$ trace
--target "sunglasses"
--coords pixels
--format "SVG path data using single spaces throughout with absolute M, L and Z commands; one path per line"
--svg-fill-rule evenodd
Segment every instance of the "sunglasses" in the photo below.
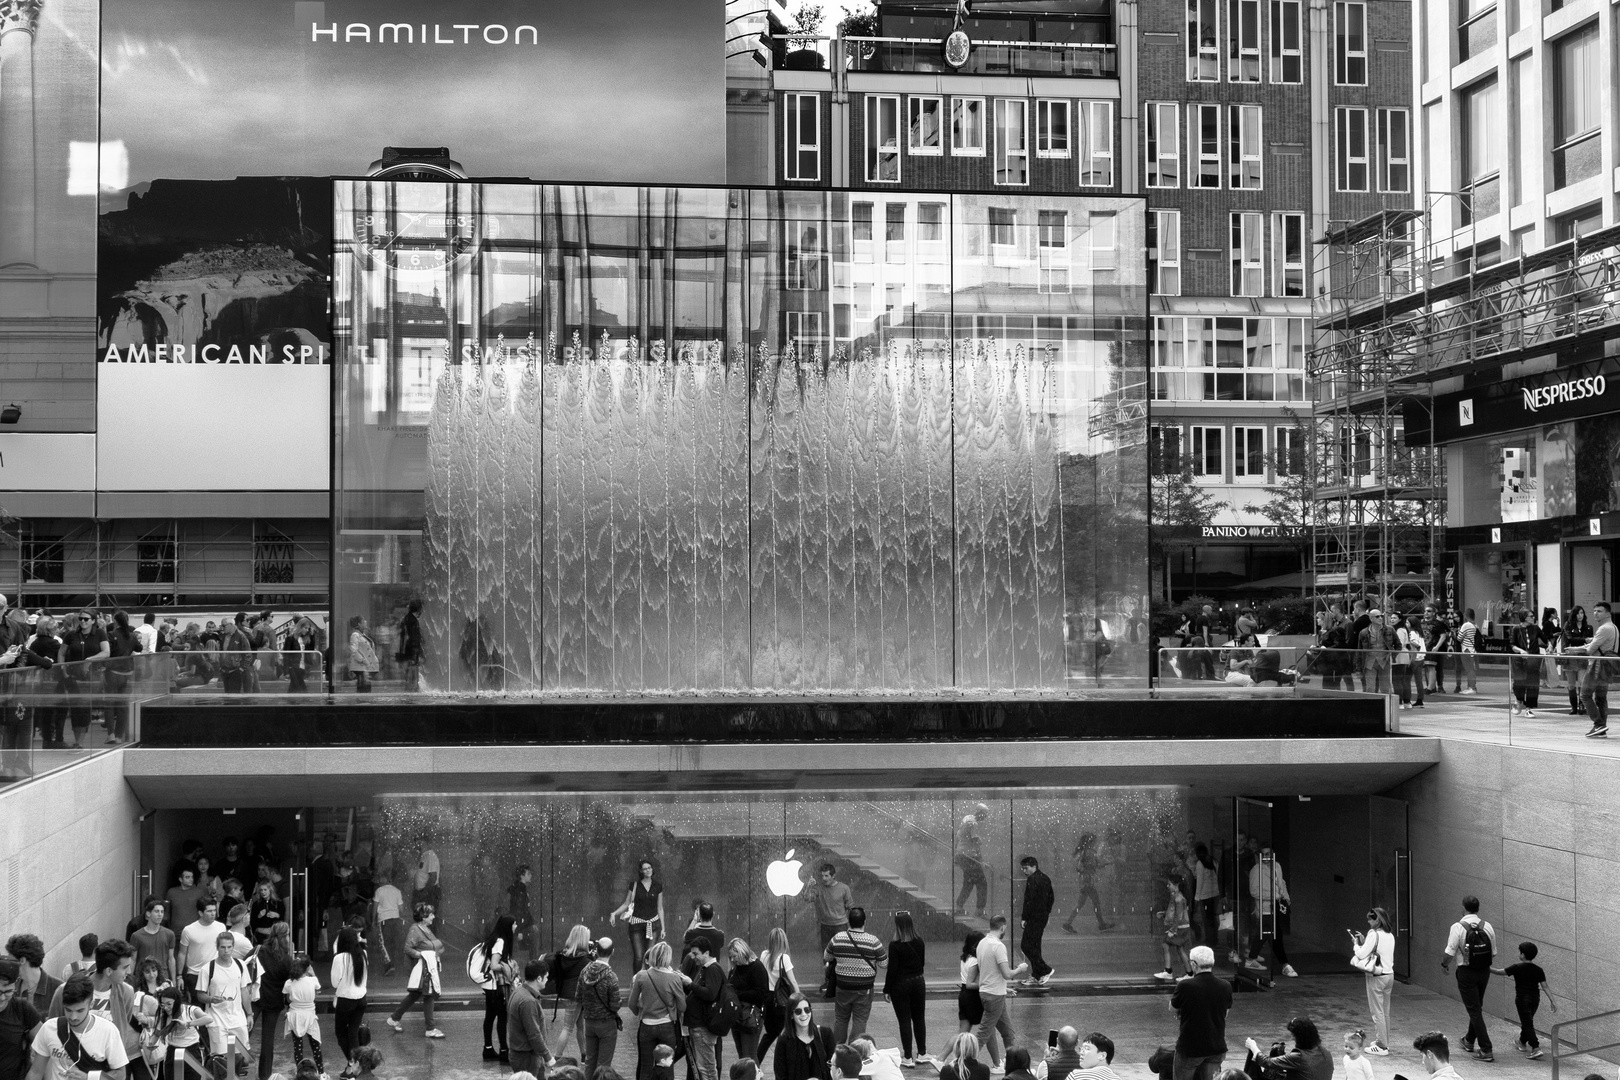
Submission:
M 794 1015 L 809 1015 L 812 1013 L 812 1009 L 808 1006 L 793 1009 Z

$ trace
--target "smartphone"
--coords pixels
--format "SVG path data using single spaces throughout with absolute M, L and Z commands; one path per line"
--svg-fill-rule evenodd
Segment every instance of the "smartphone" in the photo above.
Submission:
M 1058 1044 L 1058 1029 L 1049 1029 L 1048 1036 L 1048 1042 L 1047 1044 L 1049 1048 L 1056 1048 Z

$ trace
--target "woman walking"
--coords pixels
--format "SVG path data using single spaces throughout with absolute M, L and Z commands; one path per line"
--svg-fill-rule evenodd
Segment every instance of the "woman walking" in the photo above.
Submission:
M 959 1032 L 972 1032 L 983 1021 L 984 1008 L 979 989 L 980 983 L 980 973 L 977 957 L 977 951 L 985 936 L 981 932 L 971 931 L 966 935 L 960 955 L 958 1005 Z
M 637 878 L 628 891 L 624 903 L 609 914 L 610 927 L 617 918 L 623 918 L 627 926 L 631 945 L 632 971 L 640 971 L 649 941 L 660 941 L 664 936 L 663 885 L 657 878 L 653 864 L 646 859 L 639 861 Z
M 571 1035 L 575 1040 L 576 1046 L 582 1055 L 584 1050 L 584 1039 L 581 1027 L 581 1007 L 579 997 L 580 977 L 592 958 L 590 954 L 590 929 L 582 924 L 576 924 L 571 928 L 562 950 L 555 954 L 551 967 L 557 991 L 557 999 L 565 1012 L 550 1042 L 554 1056 L 562 1056 Z
M 1538 704 L 1542 665 L 1540 654 L 1543 650 L 1542 633 L 1536 622 L 1533 610 L 1527 608 L 1521 612 L 1521 623 L 1513 632 L 1511 640 L 1514 657 L 1510 662 L 1512 688 L 1517 704 L 1513 706 L 1512 713 L 1534 718 L 1534 710 Z
M 731 967 L 728 978 L 741 1007 L 741 1015 L 732 1032 L 737 1058 L 758 1059 L 758 1048 L 762 1035 L 764 1008 L 771 995 L 768 973 L 764 965 L 744 939 L 737 936 L 730 941 L 728 949 Z
M 831 1080 L 830 1062 L 835 1046 L 831 1029 L 815 1024 L 813 1009 L 809 1001 L 801 994 L 795 993 L 788 1004 L 789 1026 L 777 1043 L 773 1060 L 775 1080 Z
M 1394 938 L 1387 912 L 1381 907 L 1374 907 L 1366 913 L 1368 929 L 1365 935 L 1352 931 L 1355 959 L 1372 965 L 1364 968 L 1367 998 L 1373 1024 L 1374 1040 L 1363 1049 L 1366 1054 L 1386 1057 L 1389 1053 L 1389 1013 L 1393 986 Z
M 1219 874 L 1206 844 L 1198 842 L 1186 864 L 1194 877 L 1193 917 L 1190 921 L 1199 938 L 1199 942 L 1214 949 L 1218 942 L 1220 886 Z
M 480 947 L 483 958 L 474 979 L 483 991 L 485 1008 L 483 1023 L 483 1060 L 509 1061 L 507 1034 L 507 999 L 515 974 L 515 919 L 510 915 L 502 915 L 495 920 Z M 493 1036 L 498 1036 L 500 1050 L 495 1049 Z
M 766 951 L 761 956 L 761 961 L 767 971 L 768 983 L 771 992 L 766 1002 L 762 1035 L 757 1051 L 757 1061 L 763 1061 L 772 1044 L 781 1033 L 787 1020 L 787 1006 L 792 997 L 799 992 L 787 935 L 783 928 L 777 927 L 771 930 Z
M 375 642 L 369 634 L 365 618 L 359 614 L 350 618 L 349 653 L 349 668 L 355 679 L 357 694 L 370 692 L 372 679 L 380 669 L 376 651 Z
M 445 1039 L 445 1033 L 434 1026 L 434 1003 L 441 993 L 441 971 L 445 946 L 433 933 L 431 928 L 435 918 L 435 910 L 432 904 L 416 904 L 414 911 L 415 922 L 407 933 L 405 944 L 405 956 L 414 964 L 406 983 L 407 995 L 386 1022 L 396 1032 L 403 1032 L 402 1017 L 419 999 L 422 1003 L 426 1038 Z
M 659 941 L 653 944 L 647 952 L 645 968 L 636 972 L 632 982 L 628 1004 L 630 1011 L 638 1017 L 636 1041 L 638 1054 L 636 1080 L 654 1080 L 655 1056 L 654 1048 L 659 1045 L 669 1046 L 674 1050 L 680 1046 L 676 1028 L 685 1007 L 686 997 L 682 976 L 673 969 L 673 954 L 668 942 Z
M 334 1022 L 337 1043 L 347 1063 L 352 1066 L 367 1003 L 368 975 L 365 939 L 357 929 L 346 926 L 339 932 L 330 971 L 331 984 L 334 990 Z
M 1556 650 L 1559 654 L 1568 654 L 1573 648 L 1584 646 L 1592 639 L 1592 629 L 1587 619 L 1584 607 L 1577 605 L 1570 609 L 1562 628 Z M 1581 693 L 1587 668 L 1586 661 L 1578 659 L 1567 659 L 1560 661 L 1564 671 L 1570 705 L 1569 715 L 1584 715 L 1585 708 Z
M 278 1023 L 287 1004 L 284 987 L 292 978 L 292 966 L 294 954 L 290 923 L 278 920 L 271 925 L 257 953 L 261 969 L 259 1000 L 256 1007 L 262 1024 L 258 1068 L 259 1080 L 267 1080 L 271 1076 Z
M 895 934 L 889 948 L 889 961 L 883 991 L 885 997 L 892 1005 L 898 1022 L 904 1067 L 915 1067 L 918 1059 L 927 1060 L 927 1049 L 925 1007 L 926 1003 L 925 956 L 925 943 L 916 932 L 911 914 L 906 911 L 897 911 L 894 916 Z

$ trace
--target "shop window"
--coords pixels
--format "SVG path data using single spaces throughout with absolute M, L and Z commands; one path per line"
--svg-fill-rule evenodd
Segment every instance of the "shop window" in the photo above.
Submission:
M 1334 7 L 1334 42 L 1335 84 L 1343 86 L 1363 86 L 1367 84 L 1367 50 L 1366 5 L 1358 0 L 1336 0 Z
M 1023 99 L 999 99 L 994 100 L 995 140 L 994 182 L 998 185 L 1021 186 L 1028 184 L 1028 101 Z
M 1228 184 L 1234 190 L 1260 190 L 1263 185 L 1262 163 L 1263 119 L 1261 106 L 1244 104 L 1228 106 Z
M 1334 110 L 1335 140 L 1336 187 L 1339 192 L 1364 192 L 1369 191 L 1368 108 L 1338 108 Z
M 1273 213 L 1272 220 L 1274 295 L 1281 297 L 1302 297 L 1306 295 L 1305 268 L 1305 215 L 1301 213 Z
M 895 95 L 867 95 L 865 99 L 865 143 L 866 181 L 876 183 L 899 183 L 901 178 L 900 151 L 900 98 Z
M 1271 0 L 1271 17 L 1270 81 L 1275 84 L 1298 84 L 1303 82 L 1303 6 L 1301 0 Z
M 1187 81 L 1219 82 L 1220 78 L 1219 38 L 1220 34 L 1220 0 L 1188 0 L 1186 22 Z
M 789 93 L 784 94 L 785 133 L 784 138 L 784 179 L 791 181 L 819 181 L 821 157 L 820 146 L 820 95 L 815 93 Z
M 1221 127 L 1221 107 L 1217 104 L 1195 104 L 1189 107 L 1189 155 L 1194 165 L 1190 186 L 1200 188 L 1217 189 L 1221 187 L 1222 156 Z
M 1181 252 L 1179 211 L 1154 209 L 1148 212 L 1147 226 L 1150 291 L 1156 295 L 1179 296 L 1181 292 L 1180 271 Z
M 1151 188 L 1178 188 L 1180 167 L 1179 108 L 1175 103 L 1148 103 L 1144 122 L 1146 126 L 1147 186 Z
M 1112 101 L 1085 101 L 1080 103 L 1080 168 L 1078 182 L 1081 187 L 1111 188 L 1114 184 L 1114 106 Z
M 1230 214 L 1230 238 L 1231 296 L 1257 297 L 1263 295 L 1264 289 L 1263 239 L 1264 215 L 1256 212 L 1242 212 Z
M 985 156 L 985 98 L 953 97 L 951 101 L 951 126 L 952 134 L 951 153 L 956 156 Z
M 1070 143 L 1070 119 L 1071 103 L 1067 100 L 1055 100 L 1043 99 L 1036 102 L 1037 134 L 1036 151 L 1038 157 L 1067 159 L 1071 156 Z
M 940 156 L 943 152 L 943 98 L 935 96 L 911 96 L 907 98 L 908 119 L 908 152 L 914 156 Z
M 1229 0 L 1229 22 L 1228 81 L 1233 82 L 1259 82 L 1261 78 L 1261 0 Z
M 1411 185 L 1409 114 L 1407 109 L 1379 108 L 1377 114 L 1378 186 L 1382 193 L 1408 193 Z

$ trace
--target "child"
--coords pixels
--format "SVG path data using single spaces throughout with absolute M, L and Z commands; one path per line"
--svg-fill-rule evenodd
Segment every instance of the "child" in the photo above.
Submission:
M 291 969 L 292 978 L 285 983 L 284 991 L 287 1001 L 286 1032 L 292 1036 L 295 1061 L 303 1063 L 303 1040 L 306 1035 L 311 1039 L 312 1055 L 317 1073 L 324 1073 L 320 1026 L 314 1004 L 321 988 L 308 955 L 301 954 L 294 959 Z
M 1359 1028 L 1348 1033 L 1344 1037 L 1343 1072 L 1346 1080 L 1376 1080 L 1369 1060 L 1362 1055 L 1365 1041 L 1365 1032 Z
M 85 933 L 78 941 L 82 959 L 70 962 L 64 966 L 62 977 L 64 983 L 71 980 L 74 975 L 81 973 L 92 976 L 95 972 L 95 964 L 94 953 L 100 942 L 98 936 L 93 933 Z
M 1174 959 L 1179 956 L 1184 974 L 1192 974 L 1188 950 L 1192 935 L 1188 905 L 1175 874 L 1165 876 L 1164 885 L 1169 899 L 1162 916 L 1165 929 L 1161 942 L 1165 967 L 1153 977 L 1162 981 L 1173 981 L 1175 977 L 1173 970 Z
M 1546 989 L 1545 973 L 1541 967 L 1533 962 L 1538 954 L 1538 946 L 1532 942 L 1523 942 L 1518 948 L 1520 962 L 1503 968 L 1491 968 L 1492 973 L 1505 975 L 1515 980 L 1515 1002 L 1522 1029 L 1516 1047 L 1534 1061 L 1544 1057 L 1535 1029 L 1534 1018 L 1539 1006 L 1542 991 Z M 1556 1014 L 1556 1005 L 1548 991 L 1549 1010 Z
M 672 1046 L 662 1043 L 657 1043 L 654 1048 L 654 1067 L 652 1071 L 653 1080 L 673 1080 L 674 1051 Z

